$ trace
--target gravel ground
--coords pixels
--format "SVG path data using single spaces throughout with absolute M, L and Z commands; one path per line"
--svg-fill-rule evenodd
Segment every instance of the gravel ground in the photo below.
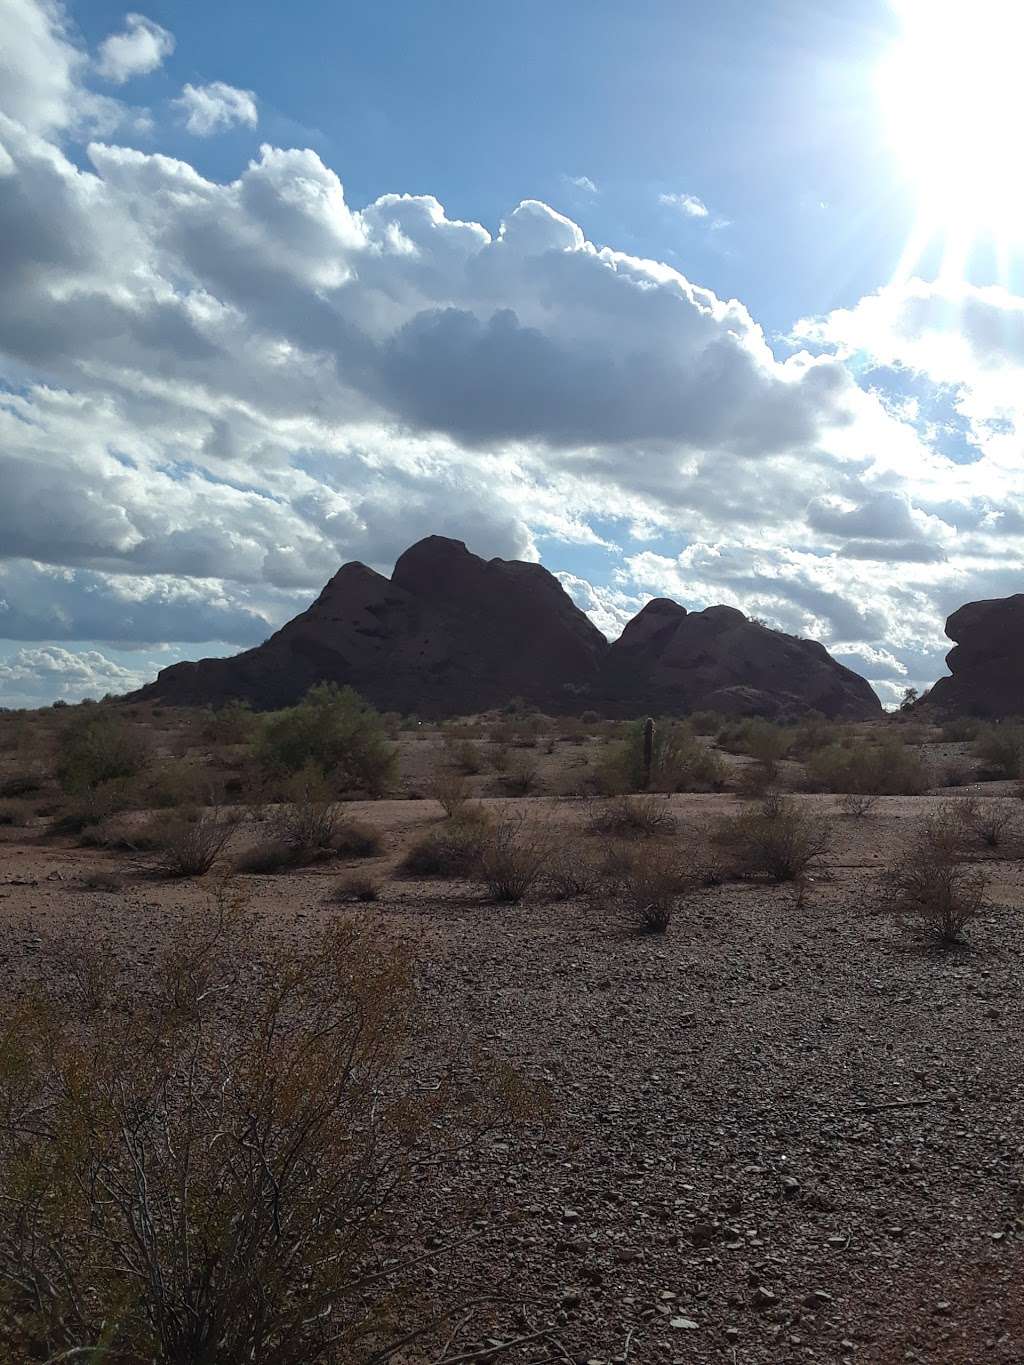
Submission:
M 479 1236 L 458 1274 L 464 1284 L 501 1283 L 510 1303 L 526 1305 L 521 1328 L 554 1324 L 554 1343 L 535 1342 L 512 1360 L 731 1362 L 1024 1362 L 1024 1136 L 1021 1131 L 1021 848 L 999 849 L 989 859 L 991 907 L 970 929 L 970 947 L 941 952 L 873 909 L 872 876 L 938 798 L 884 798 L 866 820 L 837 819 L 833 853 L 801 902 L 792 888 L 736 883 L 699 891 L 683 906 L 666 936 L 641 936 L 613 910 L 580 902 L 490 906 L 467 884 L 387 880 L 380 902 L 357 910 L 413 952 L 427 1019 L 413 1063 L 428 1082 L 448 1057 L 467 1050 L 510 1063 L 548 1098 L 544 1123 L 494 1139 L 472 1159 L 441 1168 L 423 1195 L 419 1234 L 429 1247 L 457 1208 L 470 1207 Z M 0 966 L 12 977 L 34 961 L 42 938 L 84 921 L 125 938 L 143 965 L 166 920 L 208 893 L 197 883 L 162 884 L 131 875 L 120 894 L 83 889 L 87 871 L 124 868 L 124 861 L 13 829 L 0 842 Z M 237 879 L 272 935 L 301 933 L 337 908 L 324 905 L 336 869 Z M 412 835 L 438 819 L 435 804 L 384 800 L 354 809 L 384 832 L 388 851 L 372 868 L 386 878 Z M 568 837 L 583 821 L 582 803 L 539 799 L 513 804 Z M 671 801 L 682 822 L 696 826 L 736 806 L 733 797 L 683 797 Z M 457 1345 L 468 1352 L 510 1335 L 515 1313 L 472 1324 Z M 826 814 L 838 811 L 835 797 L 804 797 Z

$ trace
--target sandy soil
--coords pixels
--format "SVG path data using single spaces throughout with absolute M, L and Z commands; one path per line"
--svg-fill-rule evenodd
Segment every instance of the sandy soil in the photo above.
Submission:
M 378 903 L 341 909 L 327 898 L 346 865 L 235 879 L 273 936 L 305 933 L 323 916 L 355 912 L 410 948 L 427 1013 L 415 1063 L 427 1081 L 457 1048 L 510 1062 L 551 1099 L 544 1125 L 492 1141 L 474 1160 L 439 1170 L 420 1217 L 425 1247 L 445 1224 L 447 1208 L 468 1202 L 480 1233 L 464 1283 L 504 1280 L 511 1300 L 530 1303 L 530 1321 L 555 1324 L 558 1345 L 515 1356 L 521 1360 L 731 1362 L 845 1361 L 1014 1362 L 1024 1361 L 1024 1181 L 1021 916 L 1023 866 L 1019 841 L 988 856 L 992 906 L 970 929 L 970 947 L 940 952 L 874 909 L 873 876 L 940 797 L 884 798 L 866 820 L 841 817 L 834 796 L 797 798 L 836 816 L 833 850 L 802 902 L 792 887 L 734 883 L 695 892 L 663 937 L 639 935 L 617 909 L 580 902 L 494 906 L 466 883 L 412 881 L 390 875 L 410 839 L 441 817 L 431 800 L 393 800 L 355 805 L 352 812 L 383 831 L 386 853 L 368 865 L 384 882 Z M 158 882 L 117 856 L 44 837 L 38 828 L 0 830 L 0 963 L 8 980 L 32 969 L 45 938 L 84 924 L 128 942 L 142 967 L 170 918 L 210 895 L 216 874 L 197 882 Z M 585 801 L 532 798 L 508 803 L 568 837 L 584 829 Z M 694 828 L 737 806 L 732 795 L 671 797 L 680 824 Z M 507 1313 L 475 1325 L 463 1342 L 467 1350 L 509 1330 Z M 119 892 L 87 890 L 82 878 L 103 867 L 126 877 Z

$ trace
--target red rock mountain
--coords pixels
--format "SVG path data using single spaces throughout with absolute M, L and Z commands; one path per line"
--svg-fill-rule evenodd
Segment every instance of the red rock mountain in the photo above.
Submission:
M 928 694 L 927 703 L 952 713 L 994 718 L 1024 715 L 1024 593 L 1005 598 L 976 601 L 963 605 L 949 617 L 945 626 L 946 635 L 956 643 L 945 657 L 952 676 L 940 678 Z
M 778 719 L 793 718 L 810 709 L 835 718 L 869 718 L 880 713 L 880 702 L 868 682 L 835 661 L 820 643 L 787 635 L 752 621 L 737 609 L 721 605 L 690 613 L 670 599 L 656 599 L 646 604 L 608 651 L 602 672 L 607 694 L 633 702 L 632 711 L 712 710 L 725 714 L 755 714 Z
M 172 665 L 134 697 L 178 704 L 217 704 L 240 697 L 263 709 L 291 704 L 320 680 L 352 685 L 377 707 L 430 717 L 471 713 L 500 706 L 516 696 L 555 713 L 593 708 L 619 715 L 652 709 L 669 713 L 711 707 L 725 711 L 778 715 L 818 709 L 831 716 L 872 716 L 881 708 L 868 683 L 833 661 L 821 645 L 768 630 L 727 606 L 694 613 L 663 599 L 647 604 L 612 646 L 576 606 L 553 575 L 537 564 L 476 557 L 459 541 L 429 536 L 399 557 L 390 580 L 357 562 L 343 565 L 311 606 L 259 646 L 236 656 Z

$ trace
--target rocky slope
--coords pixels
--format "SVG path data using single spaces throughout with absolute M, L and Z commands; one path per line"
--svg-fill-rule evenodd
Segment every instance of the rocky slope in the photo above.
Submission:
M 663 598 L 647 604 L 611 646 L 548 571 L 536 564 L 478 558 L 460 541 L 430 536 L 401 555 L 390 579 L 357 562 L 343 566 L 312 605 L 263 644 L 236 657 L 175 664 L 134 697 L 178 704 L 217 704 L 238 697 L 264 708 L 291 704 L 320 679 L 352 685 L 378 707 L 431 717 L 484 711 L 518 697 L 549 711 L 606 710 L 611 714 L 677 713 L 710 707 L 727 713 L 789 716 L 814 708 L 835 717 L 872 717 L 880 712 L 879 702 L 865 680 L 834 662 L 821 645 L 769 630 L 726 606 L 693 613 Z
M 966 604 L 950 615 L 945 626 L 946 635 L 956 643 L 945 658 L 952 676 L 939 679 L 928 694 L 927 703 L 952 713 L 996 717 L 1024 714 L 1024 594 L 1016 594 L 1006 598 L 975 601 Z

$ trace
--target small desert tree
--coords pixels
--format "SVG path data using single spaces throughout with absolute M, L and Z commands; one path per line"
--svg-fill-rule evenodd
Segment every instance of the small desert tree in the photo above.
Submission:
M 394 777 L 396 752 L 388 740 L 382 716 L 351 688 L 325 683 L 314 686 L 299 705 L 274 713 L 266 718 L 256 742 L 256 758 L 267 773 L 297 774 L 308 765 L 316 766 L 338 788 L 361 788 L 378 795 Z

